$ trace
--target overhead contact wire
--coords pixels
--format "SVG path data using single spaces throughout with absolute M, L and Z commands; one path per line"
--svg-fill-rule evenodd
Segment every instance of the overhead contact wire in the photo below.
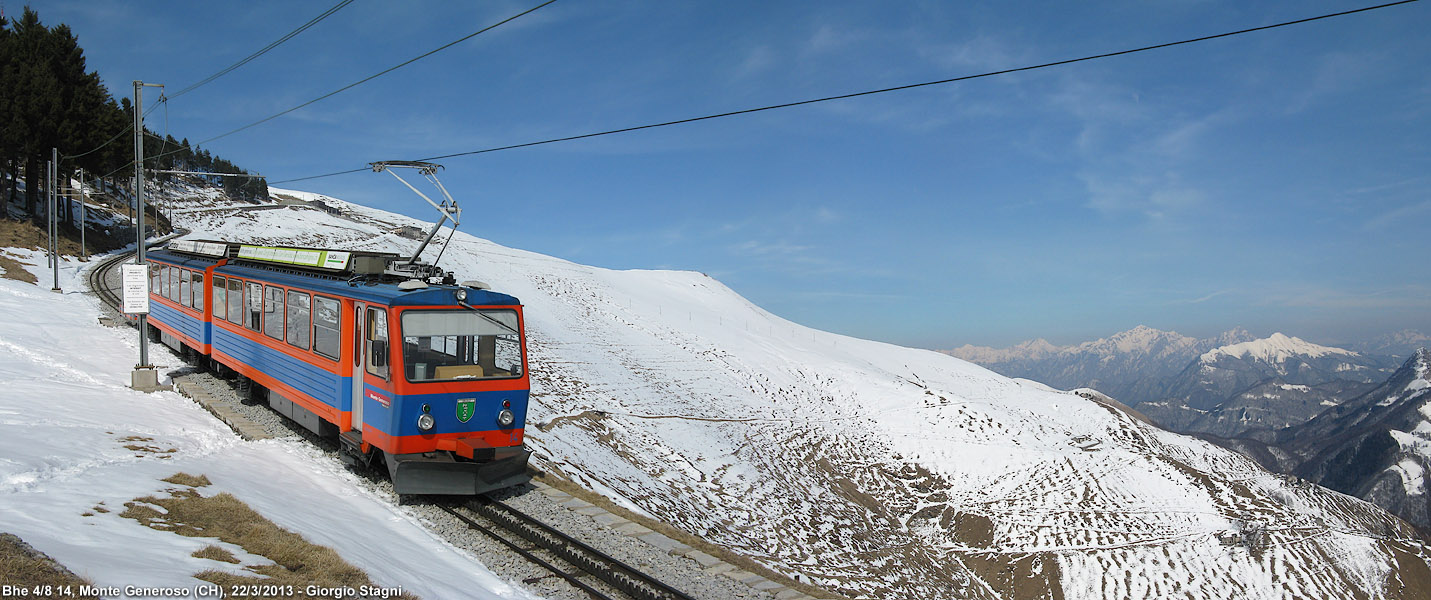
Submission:
M 1421 0 L 1401 0 L 1395 2 L 1223 33 L 1136 48 L 984 73 L 805 100 L 656 123 L 490 148 L 421 158 L 421 162 L 488 153 L 663 127 L 793 107 L 893 92 L 1047 68 L 1179 46 L 1306 23 L 1417 2 Z M 367 167 L 277 181 L 271 183 L 288 183 L 367 171 Z
M 205 85 L 242 66 L 266 53 L 330 16 L 353 2 L 353 0 L 341 0 L 340 2 L 282 37 L 235 63 L 173 94 L 170 98 L 176 98 Z
M 151 113 L 158 109 L 160 105 L 167 105 L 167 101 L 180 96 L 213 81 L 255 59 L 335 13 L 355 0 L 342 0 L 336 5 L 270 44 L 241 60 L 209 76 L 203 80 L 189 86 L 169 97 L 161 97 L 158 103 L 143 114 L 147 117 Z M 134 130 L 131 124 L 117 134 L 95 148 L 79 154 L 62 156 L 62 160 L 84 157 L 106 147 L 122 136 Z
M 213 141 L 253 127 L 310 105 L 372 80 L 403 67 L 442 51 L 535 11 L 556 2 L 556 0 L 548 0 L 541 4 L 425 53 L 338 89 L 278 113 L 222 134 L 201 141 L 196 144 L 201 144 Z

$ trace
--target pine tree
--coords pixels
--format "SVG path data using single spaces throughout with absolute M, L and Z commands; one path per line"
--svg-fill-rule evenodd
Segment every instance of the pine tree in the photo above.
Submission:
M 14 117 L 8 130 L 19 139 L 18 155 L 24 163 L 26 187 L 26 211 L 38 222 L 40 215 L 36 206 L 42 189 L 41 180 L 45 170 L 46 153 L 57 144 L 59 83 L 50 70 L 47 58 L 49 30 L 41 24 L 35 11 L 26 6 L 21 19 L 12 23 L 14 30 L 10 70 L 6 77 L 6 87 L 15 90 L 11 109 Z
M 0 196 L 0 217 L 6 216 L 15 199 L 19 178 L 25 177 L 24 211 L 38 222 L 43 214 L 36 207 L 46 184 L 42 181 L 52 148 L 59 150 L 61 156 L 60 177 L 71 177 L 79 167 L 97 176 L 127 179 L 126 165 L 131 165 L 133 145 L 125 139 L 133 124 L 133 108 L 128 98 L 114 99 L 104 87 L 97 72 L 87 71 L 84 53 L 71 29 L 64 23 L 48 29 L 33 9 L 26 7 L 20 19 L 0 20 L 0 172 L 6 175 L 8 186 Z M 240 172 L 232 163 L 167 135 L 162 138 L 146 130 L 144 134 L 145 152 L 156 168 L 236 173 Z M 260 191 L 266 198 L 266 185 L 236 180 L 230 192 L 243 196 Z M 71 205 L 66 201 L 59 209 L 67 214 Z
M 0 18 L 0 168 L 6 177 L 6 189 L 0 197 L 0 218 L 8 218 L 9 214 L 8 205 L 13 201 L 18 177 L 18 164 L 15 158 L 18 154 L 19 141 L 14 132 L 14 88 L 11 77 L 14 36 L 7 19 Z

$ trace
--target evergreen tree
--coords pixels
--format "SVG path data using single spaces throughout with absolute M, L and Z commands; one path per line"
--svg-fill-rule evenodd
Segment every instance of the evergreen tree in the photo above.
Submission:
M 13 47 L 13 33 L 7 19 L 0 19 L 0 171 L 0 175 L 6 176 L 6 188 L 0 198 L 0 218 L 9 217 L 8 205 L 14 200 L 15 183 L 18 178 L 18 164 L 16 160 L 18 154 L 19 140 L 15 132 L 12 84 L 11 78 Z
M 15 204 L 17 183 L 23 175 L 25 183 L 24 210 L 38 222 L 43 213 L 36 208 L 44 190 L 45 163 L 51 158 L 51 148 L 58 149 L 61 156 L 60 177 L 71 177 L 79 167 L 96 176 L 130 179 L 126 169 L 133 157 L 132 131 L 133 108 L 129 98 L 114 99 L 104 87 L 97 72 L 87 71 L 84 53 L 71 29 L 63 24 L 48 29 L 33 9 L 26 7 L 20 19 L 0 20 L 0 173 L 6 174 L 7 188 L 0 192 L 0 218 L 8 214 L 8 208 Z M 167 170 L 186 170 L 237 173 L 242 172 L 229 162 L 170 136 L 160 137 L 147 130 L 143 134 L 147 166 Z M 238 178 L 233 184 L 223 183 L 237 197 L 266 197 L 266 185 Z M 172 180 L 167 174 L 160 180 Z
M 52 46 L 48 42 L 49 30 L 42 25 L 35 11 L 26 6 L 21 19 L 12 23 L 15 32 L 12 41 L 11 68 L 7 74 L 4 87 L 12 93 L 13 130 L 7 127 L 19 140 L 18 155 L 25 169 L 26 193 L 25 197 L 26 211 L 38 221 L 40 214 L 37 210 L 48 151 L 57 143 L 59 107 L 59 82 L 49 68 L 50 62 L 47 55 Z

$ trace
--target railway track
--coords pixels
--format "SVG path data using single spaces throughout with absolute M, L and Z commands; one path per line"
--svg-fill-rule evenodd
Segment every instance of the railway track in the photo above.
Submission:
M 122 301 L 119 295 L 108 283 L 109 275 L 121 264 L 133 258 L 133 253 L 129 252 L 105 259 L 88 273 L 88 287 L 105 303 L 118 311 Z
M 134 258 L 134 252 L 126 252 L 105 259 L 94 268 L 90 270 L 87 276 L 87 284 L 89 288 L 103 302 L 118 311 L 122 303 L 122 299 L 116 289 L 109 285 L 109 276 L 119 265 Z M 180 229 L 163 237 L 146 244 L 146 248 L 162 245 L 171 239 L 187 235 L 190 231 L 186 229 Z
M 434 499 L 434 505 L 470 527 L 496 540 L 523 558 L 546 569 L 596 600 L 614 600 L 622 596 L 637 600 L 694 600 L 690 596 L 514 508 L 486 496 L 459 503 Z M 91 290 L 105 303 L 118 310 L 122 302 L 121 297 L 109 283 L 114 270 L 134 257 L 132 252 L 107 258 L 88 273 L 87 282 Z
M 507 505 L 485 496 L 457 504 L 437 504 L 440 508 L 469 526 L 495 539 L 524 558 L 542 566 L 597 600 L 613 600 L 612 596 L 598 587 L 602 584 L 636 600 L 693 600 L 690 596 Z M 570 568 L 563 568 L 539 556 L 536 552 L 542 552 L 565 563 Z M 585 581 L 571 569 L 580 570 L 598 582 Z M 471 512 L 494 526 L 488 527 L 464 512 Z

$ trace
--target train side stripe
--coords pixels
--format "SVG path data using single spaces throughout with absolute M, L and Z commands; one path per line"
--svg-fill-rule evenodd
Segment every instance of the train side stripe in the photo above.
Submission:
M 282 382 L 297 392 L 325 405 L 332 411 L 351 411 L 351 400 L 343 384 L 345 379 L 336 373 L 293 357 L 283 352 L 233 332 L 224 327 L 216 327 L 214 349 L 251 368 L 262 372 L 274 380 Z

